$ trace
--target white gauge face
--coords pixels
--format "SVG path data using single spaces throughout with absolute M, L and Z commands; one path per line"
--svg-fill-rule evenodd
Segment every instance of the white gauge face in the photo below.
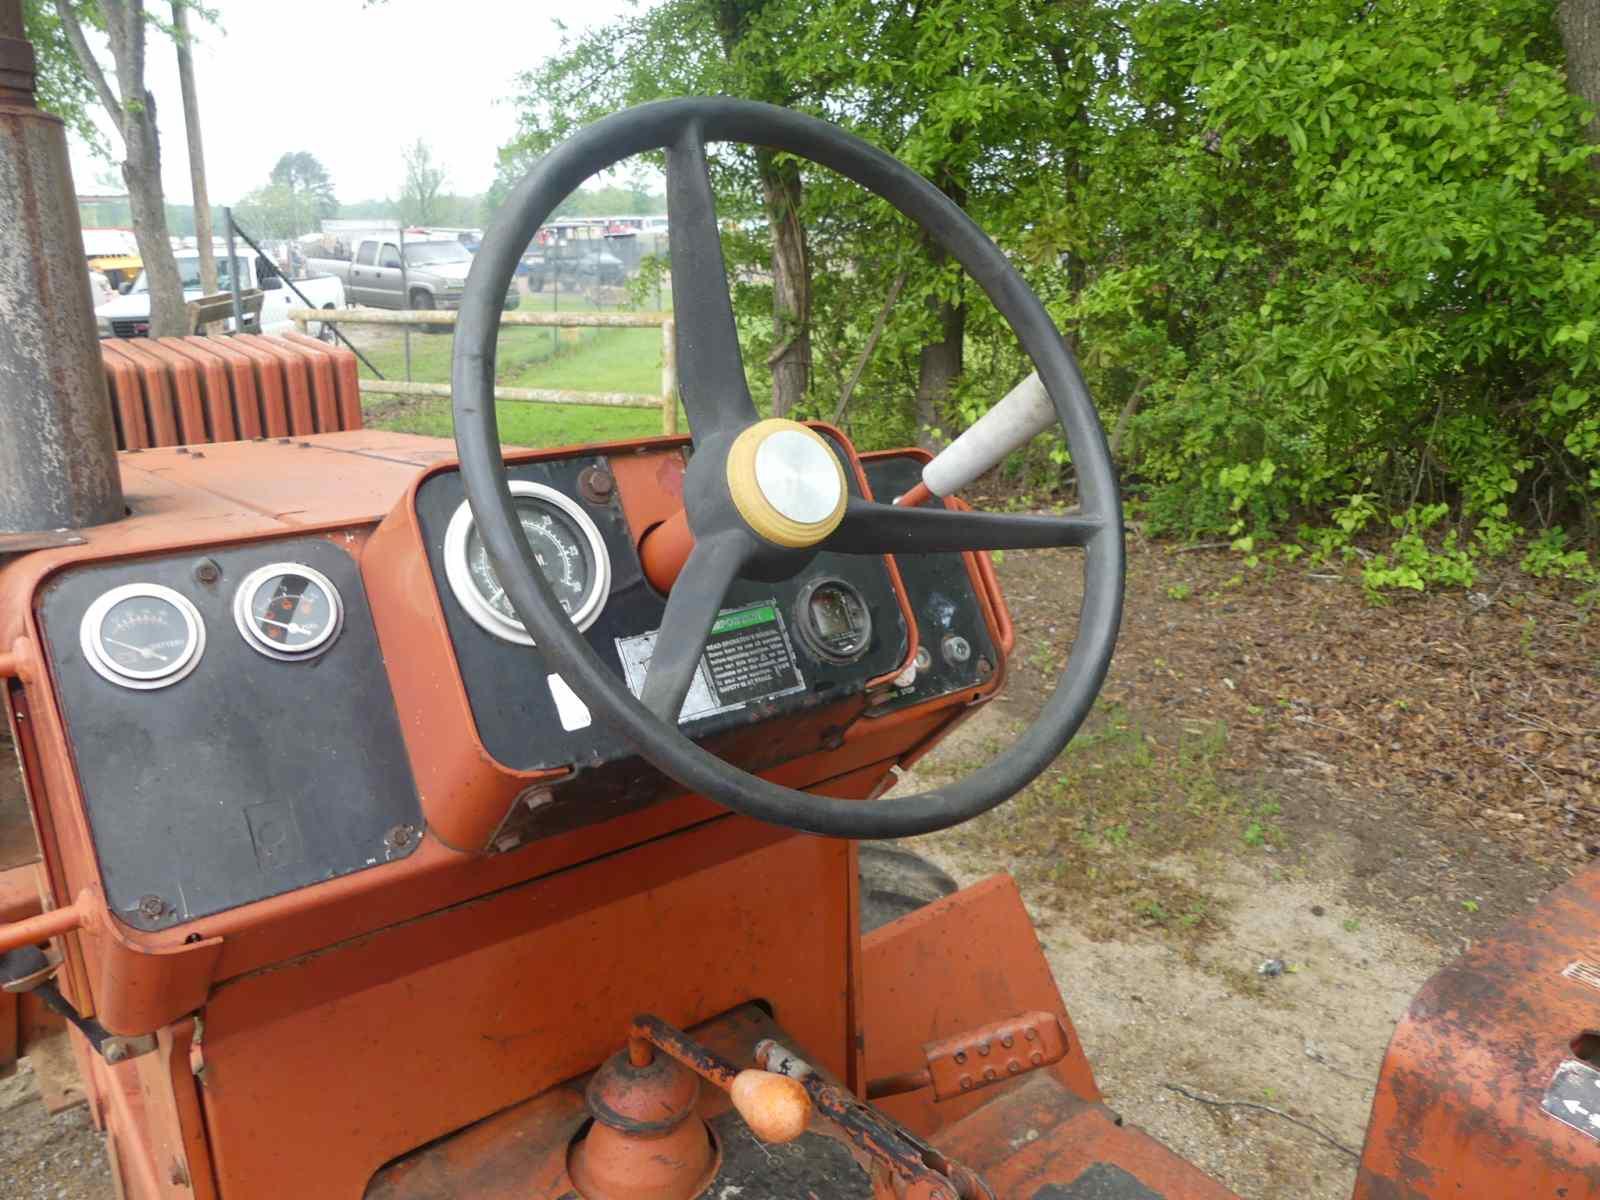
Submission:
M 103 678 L 122 687 L 138 690 L 154 690 L 175 684 L 192 672 L 198 664 L 205 648 L 205 629 L 198 610 L 183 594 L 162 585 L 136 583 L 116 587 L 99 596 L 87 611 L 80 626 L 80 644 L 88 664 Z
M 301 563 L 285 562 L 267 565 L 249 573 L 236 590 L 234 600 L 235 623 L 248 644 L 262 654 L 285 661 L 298 661 L 317 657 L 330 648 L 342 626 L 343 610 L 341 594 L 324 574 Z
M 597 525 L 576 502 L 547 485 L 514 480 L 509 487 L 522 529 L 538 565 L 557 600 L 580 630 L 586 629 L 597 619 L 609 592 L 610 560 Z M 474 523 L 469 505 L 464 501 L 453 515 L 446 533 L 444 550 L 447 575 L 453 594 L 476 624 L 500 638 L 526 645 L 533 644 L 500 582 Z

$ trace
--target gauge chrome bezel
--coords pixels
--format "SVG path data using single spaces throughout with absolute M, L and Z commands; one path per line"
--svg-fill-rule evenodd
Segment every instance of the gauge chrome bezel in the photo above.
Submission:
M 232 608 L 236 626 L 248 646 L 267 657 L 282 661 L 304 661 L 318 657 L 329 649 L 342 628 L 344 617 L 344 604 L 339 590 L 325 574 L 303 563 L 283 561 L 265 565 L 251 571 L 235 589 Z M 264 637 L 255 626 L 251 605 L 255 594 L 266 580 L 285 573 L 305 577 L 322 589 L 328 598 L 332 612 L 331 619 L 316 639 L 301 646 L 287 648 Z
M 141 691 L 156 690 L 176 684 L 193 672 L 202 658 L 206 643 L 206 628 L 198 609 L 186 596 L 172 588 L 155 583 L 131 583 L 114 587 L 103 593 L 89 606 L 80 624 L 80 645 L 87 663 L 101 677 L 118 686 Z M 106 654 L 101 643 L 102 626 L 112 608 L 126 600 L 140 597 L 165 602 L 177 609 L 184 620 L 188 633 L 184 648 L 174 662 L 152 670 L 141 670 L 123 667 Z
M 505 641 L 528 646 L 536 644 L 520 621 L 507 618 L 488 603 L 474 585 L 467 554 L 468 538 L 475 526 L 469 503 L 464 499 L 454 513 L 447 527 L 443 547 L 446 575 L 453 594 L 467 614 L 480 628 Z M 599 529 L 592 517 L 573 499 L 547 484 L 514 479 L 507 485 L 514 501 L 530 498 L 546 501 L 572 519 L 588 541 L 594 565 L 589 591 L 582 603 L 570 616 L 580 632 L 588 629 L 599 616 L 609 595 L 611 574 L 610 557 Z

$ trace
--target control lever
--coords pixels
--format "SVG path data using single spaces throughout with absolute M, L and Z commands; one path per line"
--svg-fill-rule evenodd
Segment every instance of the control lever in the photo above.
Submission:
M 947 497 L 964 488 L 1000 462 L 1007 455 L 1057 423 L 1057 412 L 1036 371 L 1028 376 L 923 468 L 922 481 L 894 502 L 903 506 L 915 506 L 935 497 Z
M 755 1059 L 767 1072 L 799 1082 L 820 1116 L 834 1124 L 869 1166 L 875 1200 L 996 1200 L 992 1189 L 975 1173 L 914 1136 L 885 1115 L 822 1078 L 809 1064 L 770 1038 L 756 1045 Z

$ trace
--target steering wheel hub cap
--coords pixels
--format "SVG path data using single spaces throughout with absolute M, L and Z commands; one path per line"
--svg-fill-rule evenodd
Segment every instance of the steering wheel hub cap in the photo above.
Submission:
M 842 463 L 820 435 L 811 429 L 794 421 L 775 418 L 758 422 L 743 430 L 732 445 L 727 461 L 727 480 L 731 496 L 741 517 L 755 533 L 775 544 L 793 549 L 814 546 L 833 532 L 843 518 L 848 495 Z

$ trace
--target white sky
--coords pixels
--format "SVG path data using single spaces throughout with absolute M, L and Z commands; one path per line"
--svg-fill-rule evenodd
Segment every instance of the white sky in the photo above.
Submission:
M 194 30 L 196 73 L 210 196 L 214 204 L 229 204 L 265 182 L 272 166 L 284 152 L 308 150 L 328 168 L 343 203 L 397 195 L 402 172 L 401 149 L 421 135 L 447 173 L 446 191 L 472 194 L 486 189 L 493 177 L 497 151 L 515 132 L 513 77 L 560 49 L 559 17 L 573 33 L 618 17 L 633 7 L 628 0 L 450 0 L 395 0 L 367 9 L 360 0 L 208 0 L 219 20 Z M 161 136 L 164 184 L 169 203 L 188 203 L 192 198 L 174 46 L 151 31 L 145 83 L 155 96 Z M 78 192 L 123 191 L 99 181 L 110 165 L 74 144 L 73 173 Z M 148 0 L 152 11 L 167 16 L 162 0 Z

